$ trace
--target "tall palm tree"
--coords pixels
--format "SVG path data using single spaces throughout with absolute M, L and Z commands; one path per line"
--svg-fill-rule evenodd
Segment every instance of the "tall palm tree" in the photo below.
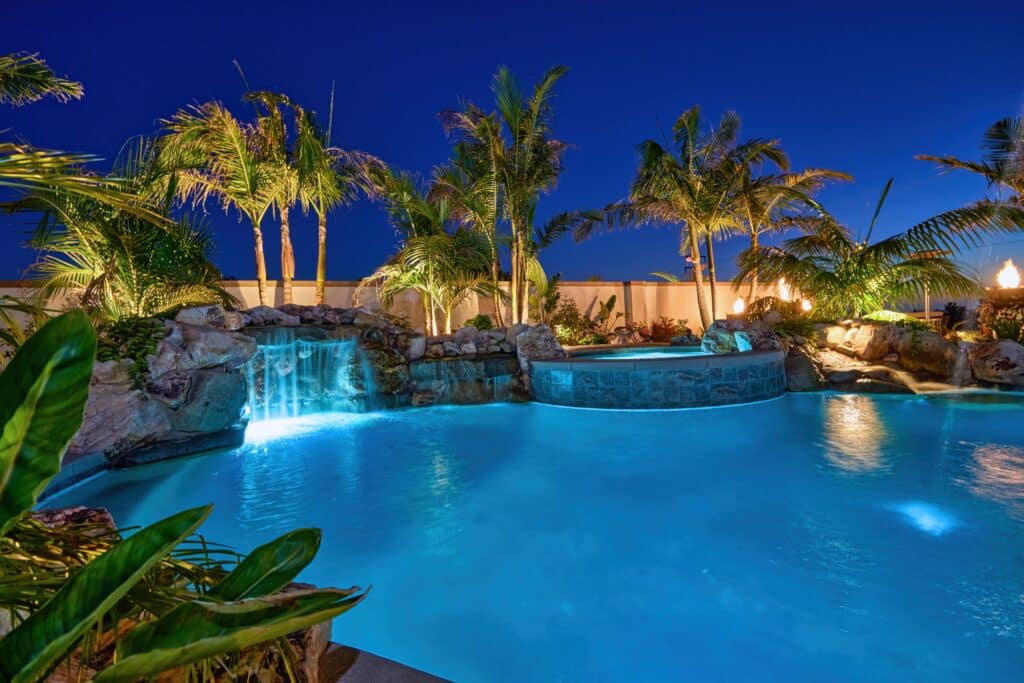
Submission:
M 864 238 L 855 238 L 849 229 L 827 215 L 800 219 L 804 234 L 785 241 L 780 247 L 762 246 L 758 250 L 748 249 L 739 258 L 739 279 L 757 273 L 763 278 L 772 280 L 783 277 L 802 293 L 812 298 L 815 310 L 821 317 L 834 318 L 850 315 L 858 316 L 884 308 L 888 304 L 921 296 L 925 290 L 959 296 L 975 295 L 980 286 L 974 278 L 964 272 L 954 257 L 958 248 L 975 246 L 991 234 L 1019 232 L 1024 229 L 1024 208 L 992 202 L 978 202 L 970 206 L 942 213 L 912 227 L 906 231 L 875 242 L 870 242 L 881 210 L 892 184 L 891 179 L 885 186 Z
M 778 165 L 783 172 L 759 174 L 757 166 L 749 163 L 739 166 L 740 178 L 735 205 L 740 222 L 750 237 L 750 250 L 755 252 L 759 249 L 761 236 L 782 230 L 791 225 L 790 217 L 806 209 L 822 211 L 813 196 L 830 180 L 852 180 L 852 176 L 838 171 L 813 168 L 792 172 L 788 171 L 788 159 Z M 754 300 L 758 287 L 758 276 L 756 270 L 751 277 L 747 300 Z
M 680 251 L 692 262 L 701 324 L 706 329 L 715 319 L 717 311 L 714 297 L 708 303 L 700 250 L 701 240 L 708 247 L 709 263 L 713 263 L 713 238 L 739 228 L 735 207 L 736 194 L 741 184 L 741 167 L 771 161 L 778 163 L 785 158 L 776 142 L 757 139 L 736 143 L 740 120 L 734 112 L 723 113 L 717 128 L 704 128 L 699 107 L 694 106 L 682 113 L 674 125 L 671 146 L 665 146 L 653 140 L 644 141 L 638 147 L 640 161 L 627 201 L 613 204 L 598 212 L 587 212 L 587 217 L 579 221 L 574 231 L 577 242 L 588 238 L 598 226 L 635 227 L 651 223 L 681 225 Z M 716 284 L 713 265 L 710 271 L 711 285 Z
M 285 111 L 291 111 L 294 107 L 286 95 L 265 91 L 252 91 L 245 94 L 245 99 L 253 103 L 257 109 L 256 129 L 264 147 L 262 154 L 272 165 L 277 187 L 274 203 L 280 220 L 280 258 L 282 282 L 282 303 L 289 304 L 293 301 L 293 283 L 295 271 L 295 259 L 290 230 L 291 210 L 299 200 L 300 190 L 300 177 L 293 153 L 289 145 L 289 134 L 285 119 Z
M 263 220 L 281 195 L 282 175 L 278 161 L 267 152 L 267 144 L 260 127 L 238 121 L 222 103 L 214 101 L 180 110 L 171 118 L 163 121 L 166 133 L 159 141 L 161 166 L 179 198 L 200 206 L 213 196 L 225 211 L 232 207 L 249 220 L 253 231 L 259 301 L 262 306 L 267 304 L 266 286 L 267 278 L 262 229 Z
M 294 105 L 296 124 L 296 135 L 294 161 L 298 174 L 299 199 L 305 213 L 312 211 L 317 215 L 318 233 L 315 304 L 324 304 L 327 267 L 327 219 L 329 212 L 352 201 L 360 189 L 368 193 L 372 192 L 371 173 L 383 169 L 383 162 L 372 155 L 331 147 L 331 140 L 334 98 L 332 89 L 331 106 L 326 129 L 320 126 L 313 111 Z
M 507 67 L 501 67 L 492 82 L 497 112 L 488 114 L 469 102 L 461 111 L 442 112 L 442 119 L 447 131 L 468 145 L 464 148 L 484 168 L 491 167 L 500 195 L 502 216 L 509 228 L 511 323 L 525 322 L 528 316 L 527 273 L 528 240 L 533 228 L 529 219 L 539 195 L 553 188 L 562 170 L 562 159 L 568 146 L 552 136 L 553 109 L 552 100 L 554 85 L 568 72 L 565 66 L 557 66 L 548 70 L 535 85 L 528 98 L 521 90 Z
M 987 180 L 990 186 L 999 189 L 1008 189 L 1011 193 L 1009 200 L 1019 203 L 1024 202 L 1024 117 L 1007 117 L 995 123 L 986 130 L 982 143 L 983 156 L 981 161 L 965 161 L 952 156 L 918 155 L 918 159 L 936 162 L 943 170 L 961 169 L 980 174 Z

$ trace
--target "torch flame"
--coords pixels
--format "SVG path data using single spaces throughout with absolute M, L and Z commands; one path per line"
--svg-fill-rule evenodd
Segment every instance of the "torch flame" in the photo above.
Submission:
M 1012 289 L 1019 288 L 1021 280 L 1020 273 L 1009 258 L 1004 264 L 1002 269 L 997 273 L 997 281 L 1000 287 L 1006 289 Z

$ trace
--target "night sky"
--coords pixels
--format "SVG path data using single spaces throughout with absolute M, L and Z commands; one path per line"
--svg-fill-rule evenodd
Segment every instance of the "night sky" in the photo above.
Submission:
M 562 63 L 572 68 L 556 89 L 556 134 L 573 145 L 559 187 L 540 201 L 540 219 L 562 210 L 599 206 L 624 196 L 636 164 L 635 145 L 643 139 L 665 137 L 679 112 L 697 102 L 713 121 L 726 109 L 735 109 L 744 120 L 743 136 L 779 138 L 796 167 L 828 167 L 852 173 L 857 182 L 827 189 L 820 198 L 835 215 L 854 228 L 866 225 L 886 179 L 896 179 L 880 223 L 880 234 L 901 231 L 917 221 L 981 197 L 985 183 L 965 173 L 941 175 L 913 155 L 927 153 L 976 158 L 983 129 L 999 118 L 1021 114 L 1024 92 L 1023 2 L 752 3 L 674 2 L 332 2 L 212 0 L 156 6 L 138 1 L 3 0 L 0 7 L 0 51 L 39 51 L 55 70 L 85 83 L 85 99 L 67 104 L 48 102 L 0 111 L 0 125 L 37 146 L 97 153 L 111 160 L 127 137 L 153 132 L 159 119 L 188 104 L 218 98 L 243 115 L 242 84 L 231 62 L 239 59 L 253 87 L 280 91 L 325 115 L 332 80 L 337 84 L 334 143 L 375 154 L 396 166 L 425 173 L 446 159 L 449 145 L 435 115 L 466 97 L 492 109 L 489 79 L 498 66 L 507 63 L 526 87 L 547 67 Z M 650 270 L 679 271 L 678 229 L 664 228 L 602 235 L 580 245 L 567 238 L 541 255 L 547 270 L 569 278 L 648 279 Z M 395 237 L 381 209 L 364 200 L 330 217 L 329 279 L 355 279 L 369 273 L 394 250 Z M 227 276 L 254 277 L 250 227 L 211 204 L 207 209 L 217 240 L 216 261 Z M 307 219 L 293 226 L 298 278 L 313 278 L 315 265 L 315 225 Z M 970 257 L 986 275 L 1007 254 L 1024 263 L 1024 237 Z M 0 249 L 0 279 L 17 277 L 34 256 L 28 249 Z M 279 276 L 274 224 L 265 225 L 270 276 Z M 29 219 L 3 216 L 11 243 L 23 241 Z M 720 269 L 730 273 L 742 240 L 719 249 Z

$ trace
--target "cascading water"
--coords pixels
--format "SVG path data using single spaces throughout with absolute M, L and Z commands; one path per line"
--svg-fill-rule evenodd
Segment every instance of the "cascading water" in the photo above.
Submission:
M 312 339 L 297 337 L 294 330 L 289 328 L 276 328 L 265 332 L 257 341 L 258 351 L 247 367 L 249 387 L 250 421 L 291 417 L 327 411 L 359 412 L 376 409 L 373 373 L 366 356 L 355 339 Z
M 972 383 L 973 379 L 969 356 L 969 344 L 965 342 L 960 342 L 951 380 L 953 385 L 960 387 L 966 386 Z

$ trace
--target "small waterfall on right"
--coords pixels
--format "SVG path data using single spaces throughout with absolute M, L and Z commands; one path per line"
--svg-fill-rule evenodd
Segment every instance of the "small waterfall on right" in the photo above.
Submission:
M 376 409 L 373 373 L 366 356 L 355 339 L 313 339 L 297 337 L 294 330 L 289 328 L 269 329 L 257 339 L 258 351 L 247 367 L 250 417 L 251 421 L 290 417 L 328 411 L 359 412 Z
M 960 341 L 958 346 L 958 350 L 953 372 L 951 379 L 952 384 L 959 387 L 969 386 L 973 380 L 973 375 L 970 362 L 969 353 L 969 343 Z

